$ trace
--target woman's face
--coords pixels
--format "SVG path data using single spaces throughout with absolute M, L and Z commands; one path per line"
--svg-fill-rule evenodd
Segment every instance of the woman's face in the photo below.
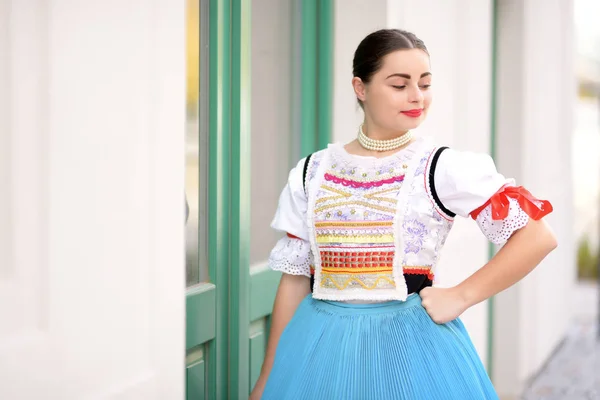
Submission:
M 362 100 L 367 122 L 387 131 L 406 131 L 417 128 L 425 118 L 432 99 L 430 63 L 429 57 L 424 51 L 417 49 L 408 49 L 396 51 L 385 56 L 381 67 L 372 77 L 370 83 L 364 84 L 357 76 L 353 80 L 353 84 L 357 97 Z

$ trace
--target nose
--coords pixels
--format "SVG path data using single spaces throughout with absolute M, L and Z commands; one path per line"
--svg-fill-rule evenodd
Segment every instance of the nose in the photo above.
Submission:
M 414 103 L 421 103 L 423 99 L 423 94 L 420 88 L 418 87 L 414 87 L 409 90 L 409 99 L 408 97 L 409 102 Z

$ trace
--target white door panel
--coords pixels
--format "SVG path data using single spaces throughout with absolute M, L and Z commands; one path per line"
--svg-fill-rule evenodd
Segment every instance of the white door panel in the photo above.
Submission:
M 184 394 L 184 210 L 183 193 L 185 86 L 184 43 L 184 1 L 165 0 L 95 1 L 88 0 L 0 0 L 0 259 L 0 399 L 182 399 Z

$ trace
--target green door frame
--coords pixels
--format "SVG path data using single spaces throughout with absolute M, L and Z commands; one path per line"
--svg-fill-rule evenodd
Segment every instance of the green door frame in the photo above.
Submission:
M 489 149 L 491 157 L 495 159 L 496 155 L 497 99 L 497 84 L 498 42 L 498 0 L 492 0 L 492 52 L 491 56 L 492 60 L 491 87 L 491 103 L 490 107 L 491 111 L 490 124 L 490 147 Z M 487 340 L 487 360 L 486 364 L 488 375 L 493 378 L 494 319 L 495 301 L 494 296 L 488 299 Z M 488 245 L 488 259 L 490 259 L 496 254 L 496 247 L 491 241 Z
M 230 263 L 231 277 L 229 286 L 231 290 L 230 297 L 231 301 L 229 323 L 230 346 L 229 369 L 229 398 L 247 399 L 250 390 L 249 375 L 249 311 L 250 252 L 251 156 L 251 93 L 250 89 L 251 55 L 251 0 L 232 0 L 231 50 L 231 107 L 231 158 L 230 162 L 231 198 Z
M 331 139 L 332 117 L 333 71 L 333 0 L 302 0 L 301 31 L 301 129 L 301 153 L 302 157 L 327 146 Z
M 209 100 L 208 243 L 209 283 L 202 283 L 187 290 L 186 301 L 187 399 L 204 399 L 246 398 L 255 382 L 263 360 L 268 338 L 269 319 L 281 274 L 265 268 L 250 271 L 249 258 L 250 235 L 251 107 L 250 89 L 251 43 L 251 0 L 209 0 Z M 332 94 L 333 0 L 308 0 L 302 3 L 301 121 L 309 121 L 301 124 L 301 156 L 328 144 L 331 136 Z
M 231 18 L 230 13 L 231 7 L 229 1 L 210 0 L 209 5 L 209 86 L 208 90 L 209 104 L 208 116 L 209 120 L 208 215 L 208 264 L 210 282 L 202 283 L 186 290 L 186 391 L 188 400 L 228 398 L 228 388 L 229 288 L 230 274 L 229 270 L 230 172 L 231 113 L 230 102 L 231 75 L 230 34 Z

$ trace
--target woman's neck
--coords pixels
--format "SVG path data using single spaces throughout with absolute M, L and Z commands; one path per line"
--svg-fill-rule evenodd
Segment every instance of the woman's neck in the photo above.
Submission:
M 384 158 L 399 152 L 405 149 L 413 143 L 415 139 L 414 138 L 403 146 L 389 151 L 376 151 L 367 149 L 362 146 L 357 139 L 354 140 L 348 143 L 343 146 L 347 153 L 351 155 L 366 156 L 377 158 Z
M 401 131 L 388 130 L 383 128 L 379 127 L 373 123 L 365 120 L 362 127 L 364 134 L 368 137 L 375 140 L 388 140 L 395 139 L 404 135 L 408 132 L 407 130 Z

